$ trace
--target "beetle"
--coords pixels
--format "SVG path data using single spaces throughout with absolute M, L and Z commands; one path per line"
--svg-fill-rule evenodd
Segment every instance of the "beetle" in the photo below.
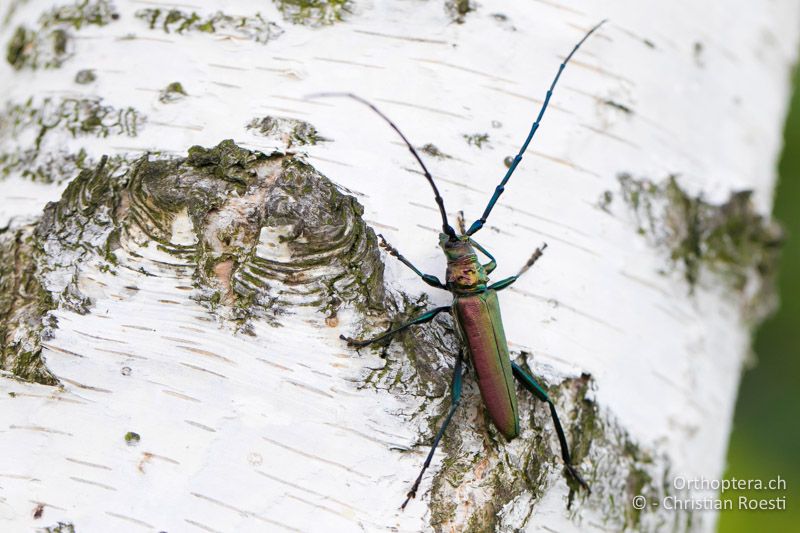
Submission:
M 543 387 L 530 375 L 511 359 L 504 332 L 497 293 L 513 284 L 542 256 L 546 244 L 536 250 L 517 274 L 490 284 L 488 275 L 498 266 L 493 256 L 472 238 L 483 226 L 528 147 L 541 122 L 555 87 L 566 65 L 584 42 L 607 21 L 603 20 L 588 31 L 561 63 L 527 137 L 489 201 L 482 215 L 467 229 L 459 218 L 460 236 L 448 222 L 443 200 L 431 175 L 415 148 L 392 120 L 370 102 L 352 93 L 331 92 L 314 94 L 308 97 L 345 97 L 353 99 L 368 107 L 382 118 L 401 138 L 422 169 L 425 177 L 432 188 L 442 220 L 442 230 L 439 243 L 447 259 L 446 280 L 443 284 L 437 277 L 422 272 L 381 237 L 381 245 L 386 251 L 412 270 L 429 286 L 450 292 L 453 296 L 453 304 L 432 309 L 403 324 L 373 338 L 361 340 L 340 336 L 349 346 L 359 348 L 387 339 L 412 326 L 430 322 L 440 313 L 448 312 L 452 314 L 462 346 L 455 363 L 451 387 L 451 405 L 420 472 L 400 509 L 415 497 L 424 473 L 429 466 L 439 443 L 461 401 L 463 358 L 466 351 L 475 370 L 482 399 L 494 425 L 509 442 L 520 434 L 514 379 L 541 401 L 547 403 L 560 445 L 562 459 L 569 474 L 581 487 L 590 492 L 589 486 L 572 464 L 567 441 L 554 404 Z M 477 251 L 490 260 L 483 264 L 479 261 Z

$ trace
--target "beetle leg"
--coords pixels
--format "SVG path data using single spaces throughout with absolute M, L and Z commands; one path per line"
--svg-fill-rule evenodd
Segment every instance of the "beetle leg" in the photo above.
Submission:
M 555 407 L 543 387 L 539 384 L 518 365 L 512 361 L 511 363 L 514 376 L 524 387 L 540 400 L 548 404 L 553 422 L 557 433 L 561 449 L 561 455 L 566 467 L 568 471 L 575 481 L 588 492 L 592 493 L 588 485 L 572 464 L 567 441 Z
M 411 269 L 427 284 L 433 287 L 445 290 L 448 290 L 446 286 L 435 276 L 423 273 L 418 269 L 391 245 L 385 239 L 381 234 L 377 234 L 381 241 L 380 246 L 386 250 L 388 254 L 394 256 L 402 263 Z
M 498 291 L 502 290 L 506 288 L 515 282 L 518 278 L 518 276 L 512 276 L 501 280 L 489 286 L 488 289 Z
M 444 311 L 448 311 L 452 308 L 449 306 L 445 306 L 435 308 L 415 318 L 410 321 L 373 338 L 365 340 L 359 340 L 340 335 L 340 339 L 347 341 L 348 346 L 363 347 L 392 336 L 399 332 L 404 330 L 411 326 L 428 322 L 432 320 L 435 316 Z
M 520 270 L 515 277 L 518 278 L 522 276 L 525 272 L 534 265 L 543 254 L 544 250 L 547 248 L 547 244 L 545 242 L 541 247 L 537 248 L 532 255 L 525 264 Z
M 494 271 L 497 265 L 496 261 L 492 254 L 475 241 L 470 238 L 470 243 L 474 245 L 477 249 L 490 259 L 489 263 L 482 265 L 487 275 Z
M 431 463 L 434 453 L 441 439 L 450 423 L 455 412 L 461 401 L 462 383 L 462 353 L 459 353 L 454 368 L 454 372 L 451 387 L 451 405 L 443 424 L 437 433 L 434 440 L 430 451 L 422 468 L 411 489 L 407 494 L 406 499 L 400 507 L 404 509 L 410 500 L 416 496 L 416 492 L 421 482 L 424 473 Z
M 532 255 L 519 271 L 517 275 L 506 278 L 491 285 L 487 288 L 497 291 L 503 290 L 511 285 L 525 273 L 530 267 L 534 265 L 539 258 L 543 255 L 543 251 L 548 247 L 546 243 L 541 247 L 536 249 Z

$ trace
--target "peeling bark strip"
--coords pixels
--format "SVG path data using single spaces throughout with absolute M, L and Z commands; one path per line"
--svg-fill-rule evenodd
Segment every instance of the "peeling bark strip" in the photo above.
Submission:
M 313 145 L 328 140 L 321 136 L 314 126 L 305 121 L 289 118 L 267 116 L 263 118 L 254 118 L 247 126 L 248 129 L 256 131 L 262 136 L 280 139 L 288 149 L 295 145 Z

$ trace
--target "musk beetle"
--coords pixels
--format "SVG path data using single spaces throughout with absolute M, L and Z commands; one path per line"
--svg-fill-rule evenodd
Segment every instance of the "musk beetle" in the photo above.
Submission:
M 367 106 L 381 117 L 401 138 L 422 169 L 425 177 L 432 188 L 442 220 L 440 245 L 447 259 L 446 279 L 444 284 L 435 276 L 423 273 L 381 237 L 381 245 L 391 255 L 415 272 L 429 286 L 450 292 L 453 296 L 453 304 L 430 310 L 408 322 L 370 339 L 359 340 L 341 336 L 349 346 L 359 348 L 387 339 L 411 326 L 429 322 L 440 313 L 451 312 L 463 347 L 456 360 L 451 387 L 451 405 L 443 423 L 436 435 L 426 461 L 401 507 L 405 508 L 411 498 L 415 497 L 424 473 L 461 400 L 463 358 L 466 351 L 475 370 L 482 399 L 495 426 L 509 441 L 520 433 L 514 378 L 537 398 L 548 405 L 561 449 L 561 455 L 568 473 L 580 486 L 589 492 L 589 487 L 571 462 L 568 444 L 554 404 L 543 387 L 518 365 L 511 360 L 503 328 L 497 292 L 509 287 L 539 259 L 546 246 L 537 249 L 517 274 L 491 284 L 488 277 L 497 265 L 493 256 L 471 237 L 483 227 L 539 126 L 555 87 L 566 65 L 584 42 L 606 21 L 604 20 L 589 30 L 575 46 L 561 64 L 528 135 L 480 217 L 467 230 L 460 219 L 460 236 L 448 222 L 443 200 L 430 173 L 416 150 L 396 125 L 372 103 L 352 93 L 319 93 L 308 97 L 349 97 Z M 477 251 L 489 259 L 484 265 L 479 261 Z

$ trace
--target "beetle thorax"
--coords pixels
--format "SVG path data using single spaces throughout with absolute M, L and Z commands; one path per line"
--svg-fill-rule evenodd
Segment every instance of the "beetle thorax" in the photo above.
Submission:
M 477 255 L 467 236 L 452 240 L 443 235 L 440 239 L 440 244 L 447 258 L 447 264 L 446 281 L 448 286 L 458 292 L 475 292 L 484 290 L 488 281 L 488 277 L 483 266 L 479 262 Z

